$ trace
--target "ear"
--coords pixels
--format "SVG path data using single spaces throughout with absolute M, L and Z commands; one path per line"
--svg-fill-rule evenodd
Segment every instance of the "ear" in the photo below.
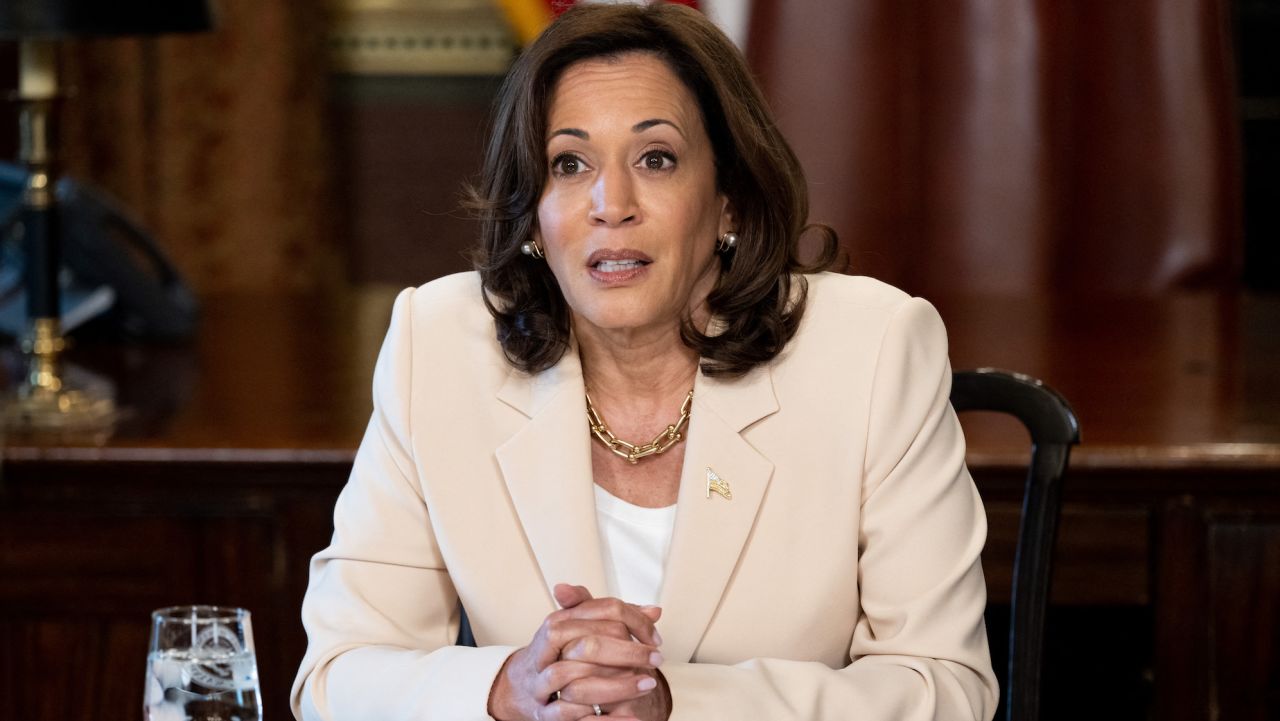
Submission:
M 732 231 L 736 232 L 740 229 L 737 226 L 736 214 L 731 202 L 726 195 L 722 194 L 718 197 L 721 203 L 721 210 L 717 237 L 721 237 L 724 233 Z

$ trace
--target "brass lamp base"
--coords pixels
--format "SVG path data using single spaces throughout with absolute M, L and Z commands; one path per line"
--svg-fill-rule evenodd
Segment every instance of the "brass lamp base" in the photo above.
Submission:
M 76 432 L 102 430 L 112 425 L 117 416 L 115 404 L 111 399 L 96 397 L 86 392 L 74 390 L 63 390 L 52 392 L 39 389 L 28 389 L 24 386 L 20 388 L 17 397 L 11 399 L 4 409 L 4 423 L 9 432 L 15 433 Z
M 29 373 L 5 406 L 3 414 L 4 425 L 12 433 L 80 433 L 106 430 L 115 422 L 117 413 L 114 401 L 87 390 L 78 390 L 64 387 L 60 372 L 58 356 L 65 348 L 65 342 L 59 331 L 59 321 L 55 318 L 42 318 L 34 320 L 31 334 L 23 343 L 22 348 L 29 360 Z

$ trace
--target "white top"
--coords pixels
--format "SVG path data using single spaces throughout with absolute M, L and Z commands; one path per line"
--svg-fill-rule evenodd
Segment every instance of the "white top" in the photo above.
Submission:
M 647 508 L 632 504 L 611 494 L 594 483 L 596 512 L 609 594 L 628 602 L 639 605 L 657 605 L 663 581 L 664 569 L 674 525 L 677 508 L 675 504 L 662 508 Z

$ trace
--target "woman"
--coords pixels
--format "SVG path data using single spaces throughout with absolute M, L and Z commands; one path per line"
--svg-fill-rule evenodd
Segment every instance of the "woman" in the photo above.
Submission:
M 294 712 L 302 719 L 576 719 L 599 715 L 637 719 L 990 719 L 997 696 L 981 617 L 986 595 L 978 556 L 986 534 L 982 507 L 963 463 L 963 438 L 947 401 L 950 377 L 944 329 L 931 305 L 871 280 L 805 272 L 796 256 L 808 206 L 801 172 L 731 43 L 700 15 L 681 6 L 584 6 L 567 12 L 521 55 L 500 93 L 477 204 L 484 220 L 478 273 L 445 278 L 400 294 L 375 374 L 373 418 L 336 511 L 333 543 L 315 557 L 303 615 L 311 643 L 293 690 Z M 479 648 L 456 647 L 460 602 L 467 611 Z

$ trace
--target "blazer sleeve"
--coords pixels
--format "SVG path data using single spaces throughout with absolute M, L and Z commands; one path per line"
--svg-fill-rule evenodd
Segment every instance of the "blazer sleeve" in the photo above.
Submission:
M 899 308 L 887 325 L 877 360 L 870 401 L 859 538 L 860 611 L 849 651 L 851 663 L 839 670 L 819 663 L 761 657 L 733 665 L 670 663 L 661 667 L 673 694 L 672 721 L 716 719 L 911 720 L 991 719 L 998 691 L 990 660 L 983 618 L 986 596 L 979 555 L 985 541 L 986 522 L 982 504 L 964 463 L 965 442 L 949 400 L 951 376 L 945 331 L 937 312 L 924 300 L 910 299 Z
M 350 478 L 336 503 L 332 544 L 313 558 L 302 614 L 310 644 L 292 688 L 291 706 L 299 721 L 447 719 L 490 719 L 486 711 L 490 685 L 514 647 L 492 646 L 479 649 L 453 646 L 460 625 L 456 592 L 434 537 L 430 512 L 423 498 L 410 445 L 409 407 L 413 345 L 412 288 L 399 295 L 373 377 L 373 415 L 357 453 Z

